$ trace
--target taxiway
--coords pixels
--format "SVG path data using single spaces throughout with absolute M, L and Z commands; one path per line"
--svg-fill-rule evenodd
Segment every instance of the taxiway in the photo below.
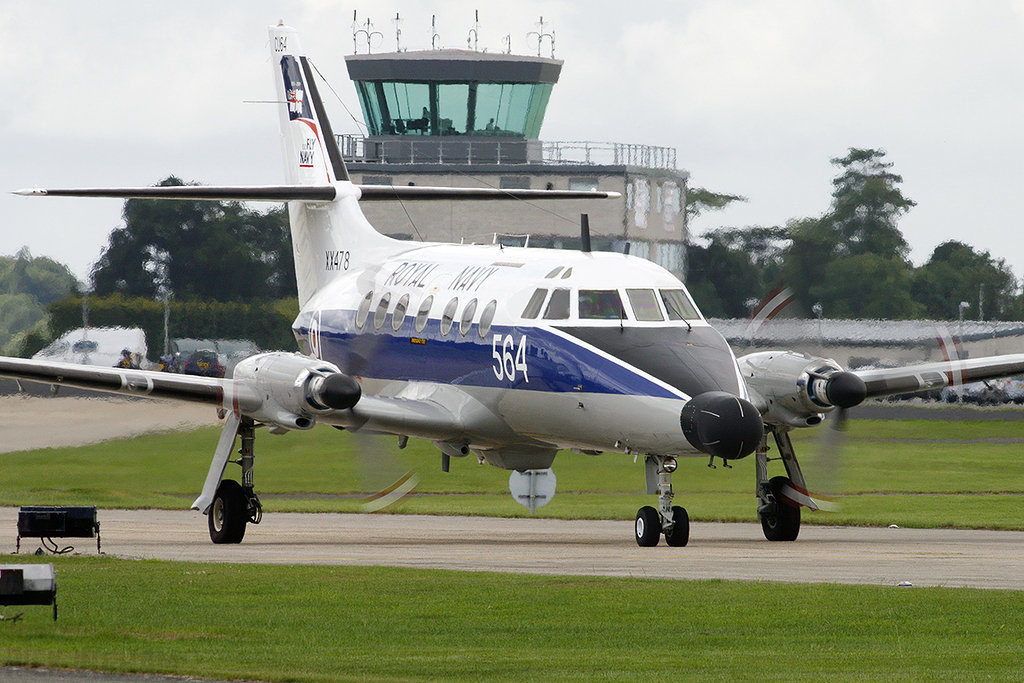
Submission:
M 1024 532 L 804 526 L 796 543 L 769 543 L 755 524 L 692 523 L 689 546 L 640 548 L 633 541 L 632 521 L 579 521 L 446 516 L 268 513 L 260 525 L 250 525 L 241 545 L 217 546 L 210 542 L 204 517 L 193 511 L 129 510 L 99 510 L 103 553 L 120 557 L 184 561 L 385 566 L 560 575 L 616 576 L 674 580 L 724 580 L 963 587 L 1024 590 Z M 0 528 L 10 531 L 6 552 L 14 552 L 17 508 L 0 508 Z M 91 539 L 70 539 L 81 554 L 95 554 L 97 545 Z M 22 539 L 22 552 L 34 552 L 39 539 Z

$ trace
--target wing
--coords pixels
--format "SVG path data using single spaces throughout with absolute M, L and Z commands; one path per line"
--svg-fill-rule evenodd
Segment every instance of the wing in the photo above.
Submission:
M 279 369 L 270 374 L 250 373 L 241 379 L 221 379 L 161 372 L 0 357 L 0 377 L 94 390 L 109 393 L 201 403 L 221 408 L 230 413 L 245 415 L 260 423 L 290 429 L 311 428 L 317 420 L 350 429 L 399 434 L 442 441 L 453 439 L 478 427 L 483 418 L 450 408 L 449 404 L 466 403 L 465 396 L 438 396 L 428 399 L 413 399 L 354 394 L 337 395 L 323 383 L 312 383 L 311 379 L 335 374 L 321 362 L 296 355 L 272 353 L 248 359 L 239 366 L 257 360 L 265 369 L 273 365 Z M 302 391 L 292 391 L 300 385 Z
M 989 380 L 1024 374 L 1024 354 L 1012 354 L 1004 356 L 995 356 L 957 361 L 945 361 L 898 368 L 861 370 L 852 372 L 864 381 L 867 391 L 867 397 L 874 397 L 915 392 L 936 389 L 957 384 Z
M 244 412 L 258 408 L 261 399 L 249 386 L 232 379 L 212 378 L 143 370 L 112 368 L 4 357 L 0 357 L 0 376 L 21 380 L 89 389 L 111 393 L 203 403 L 234 411 Z

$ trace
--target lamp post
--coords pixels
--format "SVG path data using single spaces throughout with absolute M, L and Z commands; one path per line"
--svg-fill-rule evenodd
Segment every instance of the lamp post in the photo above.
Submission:
M 962 345 L 963 342 L 963 318 L 964 310 L 970 308 L 969 302 L 965 301 L 961 301 L 958 308 L 959 310 L 959 336 Z

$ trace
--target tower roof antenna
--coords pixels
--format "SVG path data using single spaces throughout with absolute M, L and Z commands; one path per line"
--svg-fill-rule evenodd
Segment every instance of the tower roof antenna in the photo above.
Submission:
M 548 23 L 544 21 L 542 16 L 537 24 L 538 30 L 527 33 L 527 43 L 531 42 L 531 39 L 537 41 L 537 56 L 540 58 L 543 44 L 547 39 L 550 49 L 550 56 L 553 60 L 555 54 L 554 50 L 555 40 L 555 34 L 552 29 L 549 33 L 545 30 Z
M 357 18 L 357 13 L 354 9 L 352 27 L 353 33 L 354 53 L 358 54 L 359 46 L 361 42 L 365 42 L 368 54 L 372 53 L 372 49 L 375 45 L 379 47 L 383 40 L 383 34 L 373 30 L 373 26 L 368 17 L 364 25 L 360 25 Z
M 468 38 L 467 39 L 467 46 L 474 51 L 478 51 L 479 26 L 480 28 L 479 19 L 479 10 L 475 10 L 475 21 L 472 28 L 470 29 Z
M 404 21 L 400 18 L 400 14 L 396 12 L 395 18 L 391 22 L 395 24 L 396 52 L 402 52 L 401 43 L 401 33 L 402 35 L 401 25 Z

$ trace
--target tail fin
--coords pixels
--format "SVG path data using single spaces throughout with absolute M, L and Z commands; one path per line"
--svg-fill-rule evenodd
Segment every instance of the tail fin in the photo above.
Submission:
M 364 217 L 358 205 L 359 189 L 352 185 L 338 145 L 331 129 L 313 77 L 312 69 L 302 50 L 296 30 L 281 23 L 269 28 L 275 81 L 278 96 L 286 181 L 291 185 L 314 186 L 334 185 L 336 192 L 336 199 L 328 204 L 303 201 L 289 201 L 290 222 L 300 306 L 304 306 L 317 290 L 347 271 L 368 266 L 381 261 L 396 249 L 396 242 L 378 233 Z

